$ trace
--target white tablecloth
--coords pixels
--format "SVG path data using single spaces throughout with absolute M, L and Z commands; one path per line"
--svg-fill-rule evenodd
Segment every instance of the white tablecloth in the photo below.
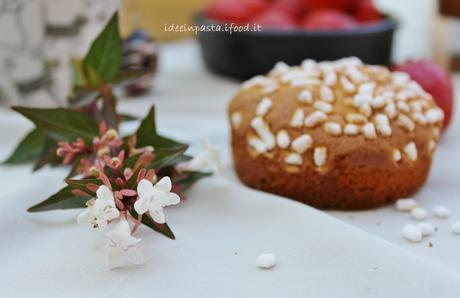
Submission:
M 151 104 L 157 105 L 158 125 L 160 131 L 196 145 L 205 137 L 222 148 L 226 170 L 223 176 L 201 181 L 188 195 L 188 200 L 181 205 L 167 210 L 168 220 L 178 239 L 173 241 L 145 229 L 141 230 L 141 248 L 148 259 L 144 266 L 106 271 L 104 258 L 97 248 L 103 236 L 75 224 L 76 211 L 56 211 L 48 213 L 28 214 L 25 209 L 53 192 L 60 186 L 64 171 L 46 169 L 32 176 L 28 167 L 0 167 L 0 181 L 2 197 L 0 201 L 0 259 L 2 266 L 0 273 L 1 296 L 10 297 L 263 297 L 460 297 L 460 237 L 449 232 L 452 220 L 460 220 L 459 184 L 460 116 L 456 120 L 440 145 L 429 182 L 415 198 L 430 211 L 436 204 L 445 204 L 453 213 L 449 220 L 427 219 L 439 229 L 434 235 L 415 245 L 401 238 L 400 231 L 403 224 L 413 222 L 407 214 L 395 212 L 392 206 L 364 212 L 321 212 L 290 200 L 248 189 L 239 183 L 232 171 L 228 147 L 228 131 L 225 106 L 238 87 L 238 82 L 205 72 L 195 44 L 190 42 L 163 47 L 160 69 L 153 93 L 142 98 L 125 100 L 121 107 L 123 111 L 143 115 Z M 9 111 L 0 111 L 0 158 L 4 158 L 31 124 Z M 254 267 L 255 257 L 262 252 L 274 252 L 280 261 L 271 271 L 263 271 Z

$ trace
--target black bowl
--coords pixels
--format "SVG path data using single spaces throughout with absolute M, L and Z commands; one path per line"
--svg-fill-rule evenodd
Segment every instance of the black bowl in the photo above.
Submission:
M 201 45 L 202 55 L 206 65 L 210 70 L 219 74 L 244 79 L 268 72 L 277 62 L 282 61 L 290 65 L 298 65 L 305 59 L 310 58 L 317 61 L 332 60 L 353 56 L 360 58 L 365 63 L 377 65 L 390 65 L 393 37 L 397 24 L 394 19 L 387 17 L 381 21 L 352 29 L 336 31 L 309 31 L 297 29 L 293 30 L 273 30 L 265 29 L 261 31 L 230 32 L 202 31 L 198 32 L 198 40 Z M 195 17 L 196 24 L 200 26 L 223 25 L 200 14 Z

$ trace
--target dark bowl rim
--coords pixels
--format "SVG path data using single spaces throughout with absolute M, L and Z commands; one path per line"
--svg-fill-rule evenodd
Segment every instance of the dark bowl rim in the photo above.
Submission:
M 384 19 L 374 23 L 364 24 L 354 28 L 343 30 L 326 30 L 310 31 L 297 28 L 285 30 L 279 30 L 267 28 L 261 31 L 251 31 L 233 32 L 231 35 L 269 37 L 341 37 L 365 35 L 396 30 L 398 22 L 395 18 L 387 14 L 384 14 Z M 203 11 L 196 13 L 193 19 L 195 24 L 199 26 L 202 25 L 225 25 L 226 23 L 211 19 L 205 16 Z M 227 32 L 210 32 L 213 33 L 223 33 L 227 34 Z M 233 22 L 237 27 L 239 25 Z M 206 32 L 198 32 L 201 33 L 208 33 Z

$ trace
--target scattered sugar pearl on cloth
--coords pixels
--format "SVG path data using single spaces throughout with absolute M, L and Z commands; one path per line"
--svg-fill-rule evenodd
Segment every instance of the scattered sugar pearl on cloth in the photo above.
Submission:
M 418 220 L 422 220 L 422 219 L 426 218 L 427 214 L 427 211 L 423 208 L 419 207 L 415 207 L 417 208 L 412 209 L 410 215 L 411 213 L 411 217 Z
M 411 199 L 398 199 L 396 203 L 396 209 L 399 211 L 405 212 L 410 211 L 415 208 L 416 208 L 416 204 L 415 200 Z
M 452 232 L 456 234 L 460 234 L 460 221 L 459 221 L 457 222 L 456 222 L 453 224 L 451 230 L 452 228 Z
M 422 233 L 421 231 L 416 225 L 412 224 L 406 224 L 402 229 L 402 236 L 406 239 L 412 242 L 420 242 L 422 239 Z
M 450 213 L 450 211 L 447 207 L 439 205 L 434 208 L 434 214 L 436 217 L 444 219 L 449 217 Z
M 266 254 L 262 254 L 257 257 L 256 262 L 257 267 L 264 269 L 269 269 L 276 265 L 277 259 L 276 261 L 276 256 L 272 253 L 268 253 Z
M 429 236 L 435 232 L 435 230 L 432 224 L 428 222 L 423 222 L 418 224 L 417 225 L 417 226 L 420 230 L 422 234 L 423 237 Z

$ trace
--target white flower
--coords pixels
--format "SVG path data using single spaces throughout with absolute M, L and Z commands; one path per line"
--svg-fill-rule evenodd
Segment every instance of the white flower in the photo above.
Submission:
M 105 247 L 105 251 L 107 255 L 107 265 L 109 269 L 111 269 L 123 265 L 125 261 L 138 265 L 143 264 L 143 256 L 141 251 L 135 246 L 141 239 L 131 236 L 131 230 L 129 224 L 125 218 L 121 218 L 115 226 L 112 231 L 106 234 L 109 239 L 109 241 Z
M 163 207 L 179 204 L 181 198 L 176 194 L 171 192 L 172 185 L 171 181 L 169 177 L 164 177 L 154 185 L 150 181 L 143 179 L 139 182 L 137 187 L 138 199 L 134 204 L 134 208 L 138 214 L 142 214 L 148 211 L 152 217 L 155 222 L 160 223 L 166 223 L 165 216 L 163 211 Z
M 211 145 L 207 139 L 205 139 L 204 144 L 204 150 L 200 153 L 190 160 L 182 163 L 177 166 L 178 170 L 183 171 L 193 171 L 214 172 L 218 172 L 223 168 L 222 163 L 220 159 L 220 150 L 218 147 Z
M 108 221 L 118 218 L 120 214 L 119 210 L 116 208 L 113 194 L 111 190 L 107 187 L 105 185 L 101 185 L 98 189 L 96 193 L 97 197 L 96 199 L 92 199 L 87 202 L 87 208 L 81 213 L 79 215 L 77 219 L 78 223 L 81 224 L 90 223 L 95 229 L 104 230 L 106 227 Z

